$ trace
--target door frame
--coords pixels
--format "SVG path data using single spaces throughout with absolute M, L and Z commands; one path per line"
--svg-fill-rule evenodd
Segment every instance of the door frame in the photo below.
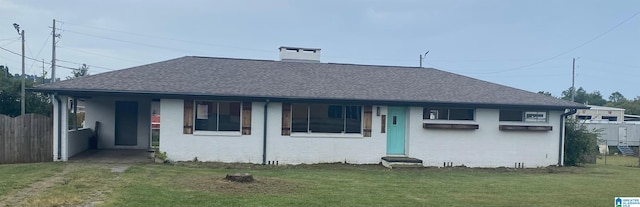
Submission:
M 408 116 L 407 114 L 409 110 L 408 107 L 395 106 L 388 106 L 387 109 L 387 119 L 386 123 L 387 127 L 386 145 L 385 153 L 389 156 L 406 156 L 407 154 L 407 129 L 408 123 L 407 125 Z M 391 140 L 392 132 L 392 128 L 391 128 L 393 120 L 393 114 L 389 113 L 393 110 L 392 109 L 396 110 L 400 110 L 403 112 L 399 112 L 403 115 L 401 118 L 403 126 L 402 129 L 396 129 L 398 130 L 402 130 L 403 139 L 395 138 L 396 141 L 402 140 L 403 150 L 402 148 L 402 153 L 389 153 L 389 143 L 392 139 Z

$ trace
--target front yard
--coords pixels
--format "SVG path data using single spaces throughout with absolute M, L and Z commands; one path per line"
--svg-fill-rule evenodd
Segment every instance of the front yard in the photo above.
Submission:
M 376 165 L 355 165 L 331 164 L 284 166 L 268 166 L 237 164 L 203 163 L 182 163 L 175 165 L 150 164 L 122 165 L 114 164 L 56 163 L 6 165 L 0 166 L 0 205 L 47 206 L 60 205 L 115 206 L 311 206 L 610 206 L 615 196 L 640 197 L 640 168 L 636 168 L 638 158 L 609 156 L 605 166 L 603 159 L 598 159 L 598 164 L 581 167 L 530 169 L 487 169 L 453 168 L 389 169 Z M 253 174 L 256 181 L 249 184 L 227 182 L 223 179 L 226 173 L 247 172 Z

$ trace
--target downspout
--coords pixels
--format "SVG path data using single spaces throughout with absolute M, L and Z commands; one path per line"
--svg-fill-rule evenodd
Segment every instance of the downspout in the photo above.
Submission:
M 62 135 L 61 122 L 62 121 L 61 116 L 62 112 L 61 114 L 62 109 L 61 104 L 61 100 L 57 94 L 53 95 L 53 96 L 57 103 L 57 123 L 58 123 L 56 127 L 57 127 L 57 137 L 58 141 L 57 150 L 57 159 L 60 160 L 61 158 L 61 151 L 62 149 L 61 140 L 62 142 L 61 133 Z
M 266 157 L 267 153 L 267 112 L 269 111 L 267 111 L 269 103 L 269 99 L 267 99 L 265 100 L 264 111 L 263 130 L 263 156 L 262 165 L 266 165 L 267 161 Z
M 563 151 L 564 145 L 563 147 L 564 128 L 564 120 L 565 118 L 574 114 L 578 112 L 577 111 L 576 109 L 569 109 L 569 111 L 565 113 L 561 114 L 560 119 L 559 145 L 559 149 L 558 166 L 562 166 L 563 156 Z

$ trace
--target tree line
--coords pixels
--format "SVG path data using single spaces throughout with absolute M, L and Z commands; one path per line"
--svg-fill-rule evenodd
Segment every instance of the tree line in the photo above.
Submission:
M 589 92 L 582 87 L 580 87 L 575 91 L 574 102 L 591 105 L 603 106 L 619 108 L 625 109 L 625 114 L 640 115 L 640 96 L 636 97 L 632 99 L 627 99 L 624 95 L 617 91 L 610 94 L 606 100 L 600 92 L 596 90 L 595 91 Z M 560 97 L 554 97 L 551 93 L 544 91 L 539 91 L 538 93 L 557 98 L 568 100 L 572 99 L 572 89 L 571 87 L 566 90 L 562 92 Z
M 22 82 L 21 75 L 17 74 L 11 74 L 8 67 L 0 64 L 0 114 L 7 115 L 13 117 L 19 116 L 21 112 L 20 106 L 21 92 L 21 84 Z M 25 113 L 31 113 L 40 114 L 48 116 L 51 116 L 52 110 L 52 106 L 50 98 L 44 94 L 27 90 L 25 93 Z M 30 88 L 40 84 L 52 82 L 50 78 L 43 77 L 47 74 L 43 74 L 43 76 L 29 75 L 25 75 L 25 87 Z M 66 78 L 70 79 L 82 76 L 88 75 L 89 66 L 83 65 L 72 71 L 71 75 Z

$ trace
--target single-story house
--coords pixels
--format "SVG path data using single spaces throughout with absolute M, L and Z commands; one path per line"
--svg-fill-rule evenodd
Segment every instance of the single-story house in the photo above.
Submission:
M 146 149 L 150 147 L 151 102 L 159 102 L 161 118 L 159 151 L 166 152 L 169 159 L 177 161 L 198 160 L 202 161 L 283 164 L 343 162 L 361 164 L 380 163 L 383 158 L 413 158 L 426 166 L 514 167 L 536 167 L 563 164 L 564 118 L 587 106 L 431 68 L 325 63 L 320 63 L 320 49 L 308 48 L 280 47 L 280 61 L 190 56 L 38 86 L 32 90 L 54 95 L 54 160 L 64 160 L 87 149 L 92 132 L 97 132 L 98 138 L 93 145 L 99 149 Z M 67 130 L 69 100 L 84 100 L 86 109 L 86 129 Z

